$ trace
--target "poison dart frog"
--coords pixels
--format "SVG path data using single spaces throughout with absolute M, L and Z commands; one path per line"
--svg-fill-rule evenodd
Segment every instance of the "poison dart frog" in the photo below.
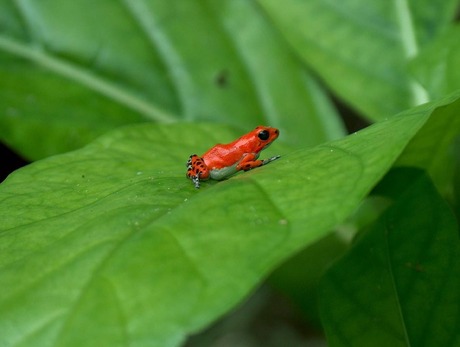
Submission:
M 260 152 L 269 146 L 279 135 L 279 130 L 273 127 L 259 126 L 252 131 L 242 136 L 236 140 L 228 144 L 218 144 L 211 148 L 200 157 L 195 154 L 191 155 L 187 162 L 187 172 L 186 176 L 192 180 L 196 189 L 200 188 L 200 181 L 208 180 L 210 178 L 216 180 L 222 180 L 241 170 L 247 171 L 251 169 L 265 165 L 279 158 L 279 155 L 262 160 L 258 159 Z

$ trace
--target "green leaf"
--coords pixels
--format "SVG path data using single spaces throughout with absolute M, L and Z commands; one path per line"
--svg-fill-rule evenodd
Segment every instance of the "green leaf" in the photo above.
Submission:
M 434 111 L 432 116 L 423 127 L 411 141 L 398 160 L 396 165 L 401 166 L 412 166 L 424 169 L 429 173 L 437 187 L 443 195 L 452 200 L 454 187 L 454 171 L 456 163 L 458 159 L 458 150 L 455 149 L 455 141 L 460 135 L 460 119 L 457 107 L 450 107 L 445 110 L 439 109 Z M 460 95 L 460 90 L 450 96 L 454 104 L 459 102 L 455 101 Z
M 454 159 L 454 167 L 453 190 L 453 207 L 457 217 L 459 221 L 460 219 L 460 155 L 457 155 Z M 456 153 L 460 153 L 460 137 L 456 142 L 454 148 L 455 151 L 456 149 Z
M 438 36 L 454 18 L 458 4 L 458 0 L 449 0 L 435 3 L 429 0 L 390 1 L 384 0 L 372 1 L 335 1 L 313 0 L 306 1 L 290 0 L 281 2 L 276 0 L 259 0 L 257 1 L 279 28 L 296 52 L 321 76 L 334 92 L 372 120 L 378 120 L 392 115 L 410 107 L 428 101 L 428 96 L 425 90 L 412 79 L 406 68 L 409 61 L 417 55 L 419 49 Z
M 282 135 L 261 157 L 280 154 L 282 158 L 264 167 L 240 174 L 222 182 L 205 182 L 199 191 L 185 177 L 185 161 L 191 152 L 200 153 L 216 142 L 228 142 L 236 136 L 236 131 L 224 127 L 188 124 L 131 126 L 112 132 L 80 150 L 39 161 L 13 173 L 0 186 L 0 288 L 0 344 L 7 346 L 90 346 L 108 342 L 112 346 L 176 346 L 188 335 L 201 329 L 239 302 L 272 270 L 284 260 L 325 235 L 355 209 L 361 200 L 385 173 L 406 145 L 435 109 L 447 110 L 452 100 L 445 100 L 412 110 L 342 139 L 308 149 L 292 150 L 282 143 Z
M 460 25 L 456 25 L 427 46 L 416 59 L 412 62 L 410 67 L 416 77 L 420 82 L 430 93 L 435 99 L 454 91 L 460 89 L 460 72 L 458 68 L 460 60 L 460 43 L 458 39 L 460 35 Z
M 65 2 L 57 0 L 34 2 L 14 2 L 3 0 L 0 5 L 0 110 L 0 137 L 28 158 L 34 159 L 80 147 L 95 137 L 119 125 L 146 121 L 165 122 L 205 120 L 221 122 L 237 126 L 243 131 L 261 124 L 276 126 L 287 135 L 286 141 L 294 145 L 312 145 L 343 136 L 344 131 L 332 105 L 323 90 L 304 68 L 302 62 L 289 51 L 288 47 L 257 6 L 248 1 L 177 1 L 173 4 L 160 1 L 89 1 Z
M 460 318 L 460 304 L 458 297 L 460 290 L 460 245 L 458 237 L 458 225 L 448 206 L 439 195 L 427 176 L 417 172 L 391 208 L 358 241 L 351 251 L 330 270 L 323 280 L 321 287 L 320 310 L 330 346 L 460 346 L 460 335 L 458 331 L 458 322 Z M 398 175 L 404 179 L 411 173 L 407 170 L 400 169 L 390 182 L 390 186 L 396 180 Z

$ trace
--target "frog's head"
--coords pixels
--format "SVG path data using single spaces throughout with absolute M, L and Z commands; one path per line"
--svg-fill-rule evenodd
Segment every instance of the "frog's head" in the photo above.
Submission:
M 259 126 L 255 128 L 254 133 L 257 138 L 258 142 L 258 151 L 260 151 L 268 147 L 273 141 L 277 139 L 279 135 L 279 131 L 277 128 L 266 126 Z

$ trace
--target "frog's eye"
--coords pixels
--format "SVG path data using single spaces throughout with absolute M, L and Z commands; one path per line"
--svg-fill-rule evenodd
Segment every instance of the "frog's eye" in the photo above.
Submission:
M 263 130 L 258 133 L 258 135 L 259 139 L 264 140 L 264 141 L 268 139 L 269 137 L 269 132 L 267 130 Z

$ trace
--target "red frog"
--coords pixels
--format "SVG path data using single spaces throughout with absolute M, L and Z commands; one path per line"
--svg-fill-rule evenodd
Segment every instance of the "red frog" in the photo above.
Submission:
M 187 163 L 187 172 L 186 176 L 192 180 L 197 190 L 200 186 L 200 181 L 208 180 L 210 178 L 216 180 L 222 180 L 241 170 L 247 171 L 260 166 L 265 165 L 279 158 L 279 155 L 263 160 L 258 159 L 260 152 L 269 146 L 279 135 L 279 130 L 273 127 L 259 126 L 252 131 L 242 136 L 236 140 L 228 144 L 218 144 L 211 148 L 200 157 L 197 154 L 191 155 Z

